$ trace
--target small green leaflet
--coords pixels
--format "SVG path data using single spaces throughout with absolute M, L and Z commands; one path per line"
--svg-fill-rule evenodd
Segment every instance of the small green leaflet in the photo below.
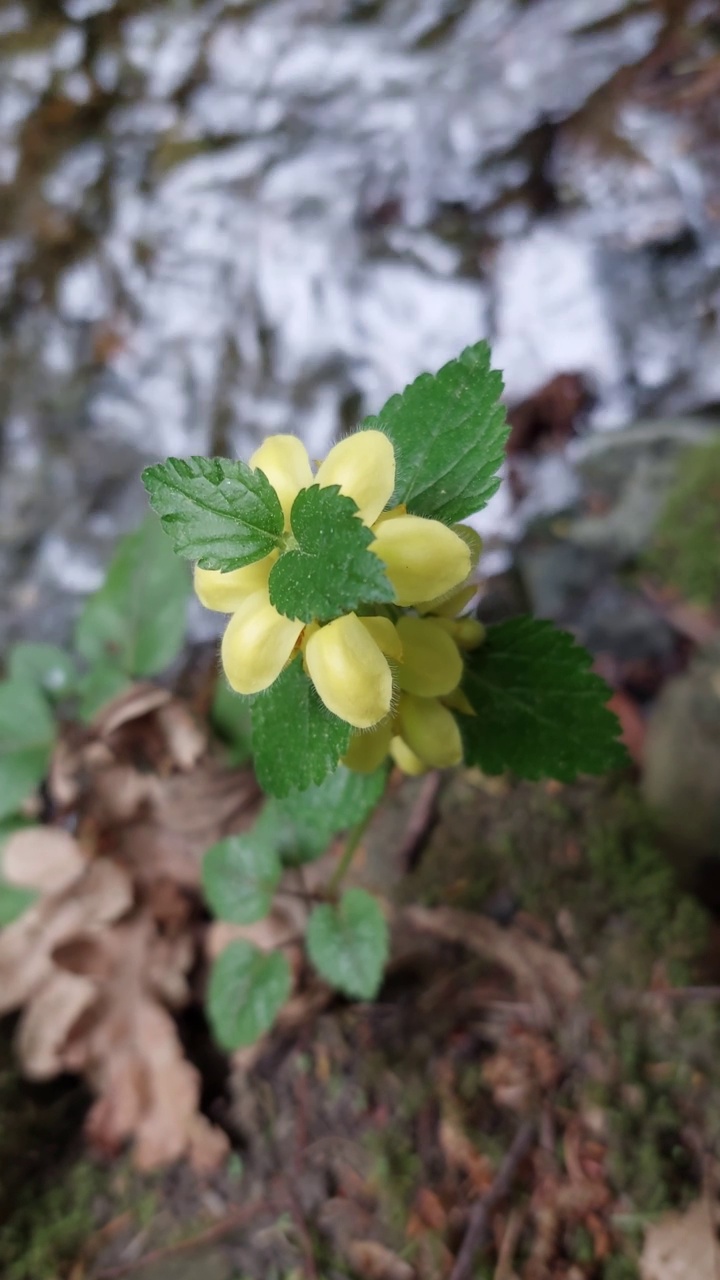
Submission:
M 43 643 L 22 642 L 14 646 L 10 653 L 8 667 L 9 675 L 12 680 L 33 681 L 50 698 L 59 699 L 73 693 L 77 678 L 77 672 L 72 657 L 62 649 L 54 645 Z
M 349 889 L 342 896 L 337 907 L 325 904 L 315 907 L 309 919 L 307 937 L 308 954 L 319 974 L 334 987 L 350 997 L 368 1000 L 373 999 L 379 990 L 388 953 L 388 931 L 386 921 L 376 900 L 366 891 L 359 889 Z
M 239 924 L 249 924 L 261 919 L 269 912 L 273 895 L 281 874 L 281 863 L 273 842 L 256 826 L 249 833 L 227 837 L 216 844 L 205 854 L 202 870 L 202 883 L 208 905 L 219 919 Z
M 320 782 L 336 768 L 340 758 L 347 750 L 352 730 L 350 726 L 325 709 L 304 669 L 298 656 L 285 669 L 268 690 L 254 697 L 252 703 L 253 746 L 255 769 L 261 787 L 271 795 L 283 797 L 293 790 L 302 790 Z
M 0 683 L 0 819 L 15 813 L 30 796 L 47 772 L 56 732 L 54 719 L 48 703 L 32 680 L 11 679 Z
M 393 601 L 394 593 L 385 573 L 382 561 L 368 548 L 375 535 L 357 517 L 357 505 L 352 499 L 341 495 L 338 486 L 321 487 L 314 485 L 298 493 L 291 512 L 291 527 L 298 547 L 282 554 L 270 573 L 269 588 L 271 603 L 285 616 L 307 622 L 316 619 L 323 622 L 355 610 L 363 603 Z
M 270 1028 L 281 1008 L 288 998 L 291 990 L 291 976 L 287 958 L 280 952 L 265 954 L 247 942 L 239 940 L 230 943 L 215 961 L 210 976 L 207 998 L 207 1012 L 217 1041 L 227 1052 L 251 1044 Z
M 81 680 L 78 688 L 79 698 L 78 714 L 83 722 L 90 722 L 101 709 L 130 686 L 131 680 L 129 676 L 111 663 L 97 662 Z
M 190 583 L 187 568 L 174 554 L 158 520 L 151 514 L 137 530 L 123 538 L 118 545 L 101 588 L 87 600 L 77 623 L 75 635 L 76 649 L 89 664 L 113 668 L 130 676 L 146 677 L 157 674 L 171 664 L 181 651 L 184 640 Z
M 460 521 L 483 508 L 499 486 L 498 471 L 503 461 L 508 431 L 504 407 L 498 402 L 504 386 L 500 373 L 490 368 L 490 349 L 485 341 L 465 349 L 458 358 L 449 362 L 436 375 L 422 374 L 401 394 L 391 397 L 377 416 L 364 419 L 361 429 L 381 429 L 394 444 L 396 463 L 395 503 L 405 503 L 410 513 L 441 520 L 448 524 Z
M 619 723 L 606 705 L 610 693 L 604 681 L 590 670 L 591 656 L 566 633 L 549 622 L 530 618 L 517 618 L 489 628 L 484 644 L 469 656 L 462 687 L 476 713 L 476 717 L 457 714 L 463 738 L 466 763 L 478 765 L 487 775 L 510 771 L 528 780 L 549 777 L 569 782 L 579 774 L 603 773 L 626 763 L 625 751 L 618 739 Z
M 266 804 L 266 811 L 276 816 L 279 830 L 286 833 L 279 844 L 280 855 L 285 865 L 292 866 L 311 861 L 323 854 L 336 834 L 360 823 L 378 803 L 382 796 L 387 780 L 387 770 L 383 767 L 370 774 L 355 773 L 341 765 L 318 786 L 312 786 L 300 792 L 292 792 L 283 800 L 273 799 Z
M 31 906 L 38 896 L 37 891 L 26 887 L 4 882 L 0 873 L 0 929 L 12 923 L 17 919 Z M 0 872 L 2 867 L 2 849 L 8 837 L 18 830 L 22 829 L 29 824 L 20 818 L 8 820 L 0 823 Z
M 197 562 L 202 568 L 227 571 L 244 566 L 266 556 L 280 544 L 284 521 L 279 499 L 263 472 L 251 468 L 244 462 L 220 458 L 192 457 L 188 460 L 173 458 L 148 468 L 142 474 L 152 507 L 157 513 L 178 554 Z

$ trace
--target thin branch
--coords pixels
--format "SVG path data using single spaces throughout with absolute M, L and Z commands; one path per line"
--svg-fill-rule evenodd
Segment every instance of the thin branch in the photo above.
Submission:
M 486 1242 L 490 1232 L 492 1214 L 498 1205 L 508 1194 L 522 1161 L 531 1149 L 536 1137 L 537 1121 L 533 1118 L 525 1121 L 518 1131 L 500 1166 L 496 1178 L 488 1191 L 474 1207 L 463 1243 L 449 1280 L 470 1280 L 476 1254 Z

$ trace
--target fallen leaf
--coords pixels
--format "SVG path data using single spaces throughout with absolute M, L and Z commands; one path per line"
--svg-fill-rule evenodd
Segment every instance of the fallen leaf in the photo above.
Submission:
M 53 974 L 25 1008 L 18 1027 L 15 1043 L 20 1063 L 25 1074 L 29 1079 L 39 1081 L 50 1079 L 64 1070 L 62 1051 L 72 1027 L 94 1002 L 97 996 L 97 985 L 89 979 L 67 972 L 58 972 Z
M 347 1246 L 347 1254 L 350 1265 L 364 1280 L 415 1280 L 416 1273 L 413 1268 L 396 1254 L 378 1242 L 370 1240 L 354 1240 Z
M 129 722 L 143 717 L 167 704 L 172 696 L 169 691 L 148 683 L 137 683 L 103 706 L 92 721 L 92 727 L 100 737 L 108 738 Z
M 716 1280 L 720 1263 L 720 1256 L 712 1207 L 707 1200 L 698 1200 L 684 1213 L 668 1213 L 647 1228 L 640 1264 L 641 1280 Z
M 10 883 L 35 889 L 44 894 L 51 894 L 60 892 L 77 879 L 87 865 L 87 860 L 78 843 L 72 835 L 60 828 L 45 826 L 37 826 L 21 830 L 10 836 L 5 844 L 2 857 L 3 877 Z

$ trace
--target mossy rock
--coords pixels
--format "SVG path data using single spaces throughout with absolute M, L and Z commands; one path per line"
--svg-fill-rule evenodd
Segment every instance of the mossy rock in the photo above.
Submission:
M 646 566 L 664 582 L 677 589 L 686 600 L 711 608 L 720 604 L 720 437 L 712 443 L 686 451 L 679 461 L 677 479 L 669 495 L 657 525 L 651 547 L 646 558 Z

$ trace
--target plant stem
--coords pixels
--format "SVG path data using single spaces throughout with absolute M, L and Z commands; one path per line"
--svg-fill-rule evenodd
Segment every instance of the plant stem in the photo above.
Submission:
M 346 844 L 341 857 L 327 885 L 327 894 L 331 897 L 336 896 L 340 885 L 348 871 L 361 840 L 375 811 L 374 807 L 349 833 Z

